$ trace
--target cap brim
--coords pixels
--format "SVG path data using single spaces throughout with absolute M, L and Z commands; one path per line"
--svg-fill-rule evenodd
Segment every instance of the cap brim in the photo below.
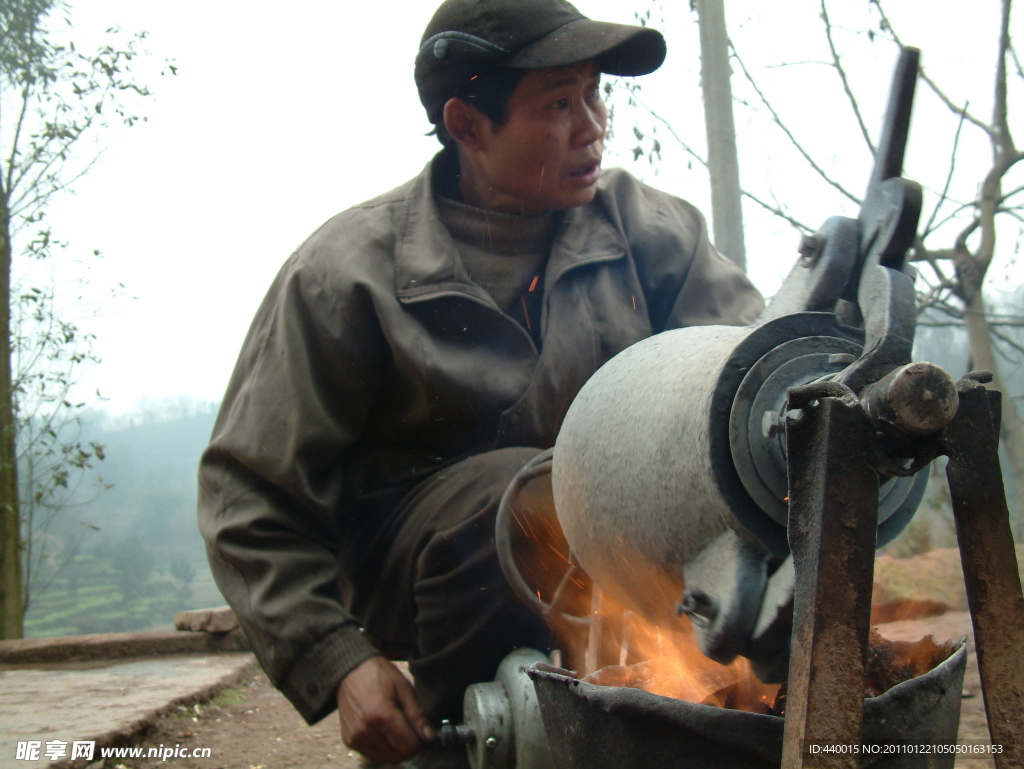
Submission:
M 567 66 L 592 59 L 598 60 L 602 72 L 613 75 L 632 76 L 647 74 L 659 68 L 666 56 L 666 43 L 660 32 L 649 28 L 603 22 L 582 18 L 565 24 L 539 40 L 519 50 L 500 64 L 506 67 L 524 69 L 535 69 Z

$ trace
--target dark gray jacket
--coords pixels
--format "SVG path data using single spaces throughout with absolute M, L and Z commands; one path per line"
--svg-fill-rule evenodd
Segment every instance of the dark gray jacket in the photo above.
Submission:
M 264 670 L 307 720 L 314 721 L 333 709 L 336 686 L 345 674 L 376 651 L 345 607 L 346 585 L 365 577 L 381 519 L 412 486 L 437 470 L 469 455 L 505 446 L 551 447 L 566 409 L 583 383 L 601 364 L 632 343 L 669 328 L 700 324 L 747 324 L 756 318 L 764 303 L 742 272 L 712 249 L 703 216 L 691 204 L 646 186 L 622 170 L 604 172 L 594 202 L 566 212 L 555 237 L 544 279 L 540 311 L 541 351 L 521 324 L 498 310 L 490 296 L 469 279 L 450 235 L 437 216 L 429 166 L 421 175 L 391 192 L 337 215 L 310 237 L 284 265 L 257 314 L 246 339 L 200 469 L 199 522 L 217 583 L 234 609 Z

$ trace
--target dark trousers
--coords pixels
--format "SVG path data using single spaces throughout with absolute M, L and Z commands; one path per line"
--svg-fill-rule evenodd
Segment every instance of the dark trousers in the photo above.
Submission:
M 386 550 L 375 559 L 373 579 L 364 578 L 355 586 L 350 607 L 387 657 L 408 660 L 419 700 L 434 724 L 445 718 L 461 723 L 463 691 L 469 684 L 493 680 L 500 661 L 515 648 L 527 646 L 546 652 L 550 649 L 550 633 L 544 621 L 513 596 L 499 567 L 494 542 L 494 520 L 502 494 L 517 471 L 540 451 L 532 448 L 508 448 L 480 454 L 451 466 L 426 479 L 408 494 L 390 519 Z

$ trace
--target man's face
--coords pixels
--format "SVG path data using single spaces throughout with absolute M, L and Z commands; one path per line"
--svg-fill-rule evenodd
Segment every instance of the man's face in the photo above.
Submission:
M 507 105 L 507 121 L 496 131 L 487 119 L 481 122 L 480 150 L 474 158 L 479 180 L 487 188 L 481 191 L 486 207 L 517 213 L 531 214 L 583 205 L 592 201 L 596 191 L 607 123 L 607 111 L 600 93 L 600 75 L 596 62 L 591 61 L 568 67 L 528 71 L 519 82 Z

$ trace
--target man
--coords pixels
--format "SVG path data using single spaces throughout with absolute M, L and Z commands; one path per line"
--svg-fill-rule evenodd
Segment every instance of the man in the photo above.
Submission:
M 419 178 L 330 220 L 288 259 L 255 318 L 226 394 L 200 473 L 199 517 L 214 574 L 269 677 L 311 723 L 338 707 L 344 741 L 375 762 L 398 762 L 424 751 L 416 766 L 460 766 L 466 757 L 433 749 L 434 728 L 443 718 L 460 719 L 462 693 L 469 683 L 491 679 L 501 658 L 518 645 L 548 649 L 548 628 L 513 598 L 498 567 L 493 544 L 493 517 L 505 487 L 522 464 L 553 443 L 564 411 L 587 378 L 612 355 L 653 333 L 681 325 L 751 322 L 763 307 L 760 297 L 740 271 L 713 251 L 701 214 L 685 202 L 644 186 L 622 171 L 600 172 L 607 120 L 599 74 L 638 75 L 657 69 L 666 54 L 663 38 L 654 30 L 590 21 L 563 0 L 445 0 L 425 31 L 414 74 L 422 101 L 444 147 Z M 416 688 L 410 686 L 388 659 L 408 659 Z

